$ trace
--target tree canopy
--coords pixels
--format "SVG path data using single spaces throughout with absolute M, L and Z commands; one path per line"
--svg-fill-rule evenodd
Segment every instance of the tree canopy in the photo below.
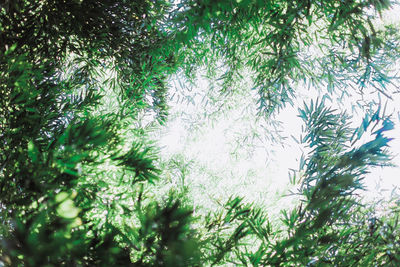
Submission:
M 354 191 L 363 187 L 362 179 L 371 167 L 389 164 L 387 131 L 394 127 L 391 119 L 376 101 L 358 129 L 349 127 L 350 114 L 330 109 L 322 99 L 307 104 L 298 112 L 305 125 L 301 142 L 311 150 L 300 166 L 302 175 L 292 176 L 292 182 L 298 185 L 299 204 L 295 209 L 282 211 L 282 228 L 275 228 L 262 206 L 234 196 L 206 216 L 194 214 L 185 188 L 163 192 L 158 184 L 166 179 L 156 148 L 149 136 L 148 128 L 168 121 L 167 99 L 170 95 L 170 81 L 173 77 L 195 83 L 198 70 L 202 69 L 217 85 L 211 93 L 224 98 L 240 90 L 249 95 L 239 84 L 249 76 L 258 97 L 259 116 L 272 120 L 271 116 L 295 97 L 296 87 L 305 86 L 319 88 L 329 95 L 363 94 L 372 88 L 372 93 L 390 99 L 397 89 L 396 65 L 399 61 L 399 25 L 382 23 L 382 14 L 394 4 L 387 0 L 347 0 L 343 1 L 193 0 L 172 1 L 156 0 L 135 1 L 123 0 L 43 0 L 39 1 L 3 0 L 0 4 L 0 211 L 1 264 L 8 266 L 220 266 L 228 265 L 249 266 L 399 266 L 399 249 L 398 204 L 391 208 L 392 213 L 377 214 L 371 206 L 362 205 Z M 363 143 L 361 138 L 367 131 L 372 133 L 370 140 Z

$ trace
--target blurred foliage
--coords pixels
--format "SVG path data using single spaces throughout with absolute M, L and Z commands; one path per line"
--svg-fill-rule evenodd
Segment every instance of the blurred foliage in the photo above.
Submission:
M 299 193 L 303 198 L 298 208 L 282 213 L 287 232 L 272 229 L 263 208 L 233 196 L 218 212 L 199 218 L 193 216 L 186 190 L 172 190 L 161 197 L 154 194 L 154 183 L 163 178 L 157 164 L 157 150 L 148 139 L 146 126 L 167 120 L 168 77 L 181 72 L 190 80 L 200 67 L 207 66 L 208 75 L 215 78 L 223 61 L 222 92 L 229 94 L 244 69 L 251 74 L 259 95 L 260 109 L 268 114 L 291 99 L 296 84 L 303 81 L 314 86 L 327 86 L 328 92 L 347 89 L 344 85 L 374 86 L 378 92 L 389 97 L 393 92 L 385 86 L 395 80 L 390 78 L 390 68 L 398 58 L 398 33 L 392 25 L 377 29 L 373 25 L 374 16 L 390 6 L 390 1 L 230 1 L 180 1 L 76 0 L 18 1 L 2 0 L 0 4 L 0 210 L 1 264 L 9 266 L 168 266 L 247 265 L 301 266 L 310 265 L 399 265 L 398 205 L 392 208 L 395 212 L 381 216 L 368 207 L 362 207 L 353 191 L 362 187 L 362 178 L 370 166 L 387 164 L 388 158 L 384 149 L 389 141 L 383 133 L 393 127 L 389 118 L 379 110 L 364 120 L 362 127 L 354 130 L 348 127 L 346 115 L 336 113 L 319 102 L 299 110 L 308 130 L 303 140 L 313 149 L 304 161 L 304 175 Z M 372 124 L 378 127 L 371 142 L 356 146 L 357 141 Z M 181 168 L 181 188 L 185 187 L 184 168 Z M 142 114 L 152 114 L 147 124 Z M 178 159 L 176 167 L 186 166 Z

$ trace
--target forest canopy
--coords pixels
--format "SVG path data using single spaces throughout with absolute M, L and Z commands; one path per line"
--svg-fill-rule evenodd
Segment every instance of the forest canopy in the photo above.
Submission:
M 398 3 L 387 0 L 307 0 L 285 1 L 251 0 L 188 0 L 174 1 L 152 0 L 99 0 L 47 1 L 1 0 L 0 5 L 0 185 L 0 265 L 11 266 L 344 266 L 400 266 L 399 202 L 396 198 L 385 212 L 377 212 L 372 204 L 362 203 L 356 191 L 363 188 L 363 179 L 372 167 L 391 165 L 387 148 L 391 140 L 385 133 L 394 128 L 393 119 L 382 104 L 399 92 L 398 73 L 400 47 L 399 24 L 386 22 L 384 13 Z M 294 208 L 282 210 L 278 225 L 261 204 L 233 195 L 217 209 L 195 214 L 188 186 L 165 186 L 169 181 L 166 170 L 179 166 L 180 173 L 169 171 L 168 175 L 184 176 L 186 163 L 178 160 L 173 167 L 161 158 L 151 136 L 152 127 L 162 127 L 169 119 L 168 101 L 173 95 L 172 80 L 197 86 L 200 71 L 215 85 L 207 89 L 210 99 L 227 99 L 239 92 L 245 96 L 256 93 L 258 112 L 254 120 L 261 118 L 273 124 L 273 115 L 295 100 L 299 88 L 315 87 L 327 97 L 338 94 L 343 102 L 351 94 L 372 96 L 354 104 L 365 112 L 358 128 L 351 127 L 352 114 L 329 107 L 325 98 L 306 103 L 298 112 L 305 128 L 299 143 L 310 149 L 290 179 L 297 187 L 298 204 Z

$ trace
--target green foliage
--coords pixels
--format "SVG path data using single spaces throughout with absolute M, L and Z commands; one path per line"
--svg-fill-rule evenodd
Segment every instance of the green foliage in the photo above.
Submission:
M 304 199 L 295 210 L 282 212 L 286 232 L 272 229 L 266 213 L 254 203 L 245 204 L 242 199 L 233 196 L 218 212 L 197 218 L 192 215 L 184 179 L 185 163 L 175 163 L 181 170 L 182 190 L 172 190 L 166 197 L 155 194 L 163 170 L 158 168 L 156 148 L 151 146 L 142 114 L 153 114 L 147 126 L 167 120 L 168 77 L 183 72 L 190 79 L 198 68 L 205 65 L 212 78 L 220 63 L 224 63 L 222 91 L 229 92 L 244 69 L 254 76 L 253 82 L 259 93 L 260 109 L 269 113 L 294 96 L 294 86 L 304 79 L 307 84 L 326 86 L 330 92 L 346 83 L 363 87 L 372 84 L 382 94 L 391 95 L 384 85 L 391 82 L 387 68 L 398 58 L 397 33 L 392 26 L 377 31 L 366 12 L 372 9 L 379 13 L 390 6 L 389 1 L 215 1 L 182 1 L 175 4 L 166 1 L 86 0 L 63 1 L 55 0 L 39 1 L 7 0 L 0 3 L 0 211 L 1 263 L 8 266 L 128 266 L 281 265 L 399 265 L 398 210 L 389 216 L 372 215 L 373 210 L 361 206 L 354 191 L 362 187 L 362 179 L 369 166 L 384 165 L 389 160 L 384 149 L 390 140 L 383 133 L 393 127 L 391 121 L 378 111 L 365 119 L 358 130 L 349 129 L 349 117 L 326 108 L 322 102 L 312 103 L 299 112 L 308 129 L 303 140 L 312 148 L 303 165 L 305 173 L 299 193 Z M 379 129 L 373 132 L 373 140 L 359 146 L 354 145 L 373 123 Z
M 239 206 L 240 200 L 236 199 L 227 203 L 226 214 L 221 221 L 231 222 L 231 218 L 238 219 L 233 233 L 239 233 L 233 246 L 228 248 L 238 256 L 224 258 L 224 262 L 232 262 L 236 265 L 271 266 L 354 266 L 397 266 L 400 260 L 396 255 L 399 249 L 397 238 L 387 239 L 388 235 L 394 237 L 398 231 L 398 212 L 379 218 L 371 207 L 364 207 L 354 191 L 362 187 L 362 180 L 370 166 L 387 164 L 387 156 L 384 150 L 390 140 L 383 136 L 384 131 L 391 130 L 389 118 L 382 120 L 378 111 L 370 124 L 375 123 L 374 129 L 382 122 L 381 126 L 374 134 L 374 139 L 358 147 L 350 144 L 346 145 L 352 132 L 357 133 L 347 125 L 347 114 L 338 114 L 324 106 L 323 102 L 318 101 L 299 111 L 306 125 L 307 131 L 303 140 L 311 150 L 303 166 L 304 172 L 299 193 L 302 198 L 299 206 L 290 211 L 282 210 L 282 221 L 286 229 L 281 233 L 277 230 L 271 229 L 266 219 L 260 219 L 260 212 L 256 212 L 257 216 L 250 216 L 251 207 L 244 209 Z M 250 240 L 239 244 L 238 239 L 246 237 Z M 218 238 L 229 244 L 229 239 Z M 255 244 L 259 244 L 255 251 Z M 218 233 L 223 233 L 222 228 Z M 216 258 L 221 261 L 222 257 Z
M 390 96 L 386 85 L 391 82 L 385 71 L 389 70 L 398 54 L 398 38 L 391 28 L 382 29 L 375 26 L 376 18 L 368 13 L 375 12 L 379 14 L 392 4 L 388 1 L 255 1 L 248 0 L 238 1 L 227 0 L 218 2 L 206 1 L 183 1 L 178 6 L 175 17 L 181 31 L 175 37 L 184 40 L 192 51 L 193 57 L 210 68 L 219 68 L 210 58 L 216 58 L 224 62 L 226 71 L 221 77 L 227 83 L 222 90 L 230 90 L 229 85 L 242 76 L 241 72 L 246 68 L 253 74 L 255 86 L 259 93 L 260 110 L 270 113 L 292 99 L 296 86 L 304 82 L 309 85 L 326 88 L 331 94 L 335 88 L 346 94 L 349 86 L 354 88 L 358 86 L 361 91 L 370 84 L 383 94 Z M 190 65 L 193 60 L 188 59 Z

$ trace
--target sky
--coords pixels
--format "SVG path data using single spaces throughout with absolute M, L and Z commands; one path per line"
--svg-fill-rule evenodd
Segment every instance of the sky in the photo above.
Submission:
M 288 197 L 287 201 L 282 200 L 294 189 L 289 184 L 289 174 L 291 169 L 298 170 L 300 158 L 307 151 L 291 137 L 298 138 L 302 131 L 302 121 L 298 116 L 298 108 L 312 99 L 323 96 L 317 90 L 309 91 L 304 88 L 297 88 L 294 106 L 288 105 L 276 116 L 275 121 L 280 121 L 281 125 L 270 125 L 267 119 L 256 119 L 257 108 L 255 92 L 241 92 L 224 102 L 215 101 L 214 105 L 207 103 L 218 97 L 207 93 L 213 84 L 201 77 L 195 86 L 186 91 L 177 80 L 171 82 L 175 90 L 170 102 L 171 109 L 169 121 L 162 131 L 159 143 L 162 157 L 166 159 L 176 158 L 178 154 L 190 169 L 186 178 L 187 185 L 191 188 L 194 204 L 208 208 L 226 200 L 231 195 L 239 195 L 267 206 L 273 214 L 294 202 Z M 389 197 L 394 188 L 400 187 L 400 94 L 395 94 L 392 101 L 387 102 L 387 114 L 392 112 L 395 129 L 386 134 L 394 139 L 390 142 L 390 152 L 394 156 L 392 162 L 396 167 L 375 168 L 366 176 L 365 185 L 367 190 L 362 192 L 363 197 L 371 200 Z M 384 21 L 399 22 L 400 7 L 396 5 L 395 9 L 384 14 Z M 342 108 L 351 111 L 351 105 L 359 96 L 355 95 L 347 99 Z M 358 127 L 362 121 L 364 114 L 354 114 L 353 126 Z M 217 108 L 223 103 L 222 109 Z M 368 141 L 368 135 L 363 141 Z M 244 84 L 251 82 L 244 80 Z M 366 97 L 375 97 L 374 94 Z M 281 141 L 280 137 L 287 138 Z M 332 106 L 336 105 L 334 100 Z
M 227 104 L 232 106 L 227 112 L 209 120 L 204 119 L 198 114 L 204 114 L 204 105 L 183 102 L 172 106 L 171 112 L 177 115 L 169 121 L 161 136 L 160 143 L 163 158 L 171 158 L 181 155 L 186 162 L 190 162 L 191 172 L 188 172 L 187 183 L 193 189 L 192 194 L 196 202 L 207 208 L 214 206 L 217 199 L 223 202 L 228 199 L 230 195 L 237 195 L 264 205 L 268 205 L 272 212 L 276 212 L 284 208 L 290 207 L 293 200 L 289 198 L 287 204 L 284 197 L 294 188 L 289 185 L 289 169 L 298 170 L 300 158 L 307 150 L 304 146 L 297 143 L 292 137 L 298 138 L 302 132 L 302 121 L 298 116 L 298 108 L 303 106 L 303 101 L 307 103 L 311 100 L 318 98 L 318 93 L 307 91 L 299 94 L 294 106 L 289 105 L 280 112 L 275 119 L 281 122 L 278 128 L 281 132 L 268 125 L 263 121 L 255 123 L 257 109 L 256 96 L 238 96 L 237 106 L 231 103 Z M 400 167 L 388 167 L 382 168 L 378 167 L 372 170 L 365 180 L 366 191 L 361 192 L 364 197 L 370 200 L 384 198 L 389 198 L 391 192 L 396 186 L 400 188 Z M 400 166 L 400 125 L 398 116 L 393 116 L 395 124 L 395 129 L 387 133 L 388 137 L 394 138 L 390 143 L 390 151 L 394 156 L 392 163 Z M 400 111 L 400 97 L 395 95 L 393 102 L 389 102 L 387 109 L 395 115 Z M 276 141 L 265 138 L 250 138 L 253 132 L 260 136 L 279 135 L 287 139 Z M 360 114 L 353 117 L 354 128 L 360 126 L 364 115 Z M 243 107 L 240 103 L 253 110 L 243 117 Z M 199 91 L 199 96 L 194 98 L 195 103 L 202 97 Z M 363 141 L 368 142 L 372 136 L 366 136 Z M 281 209 L 275 209 L 277 204 Z

